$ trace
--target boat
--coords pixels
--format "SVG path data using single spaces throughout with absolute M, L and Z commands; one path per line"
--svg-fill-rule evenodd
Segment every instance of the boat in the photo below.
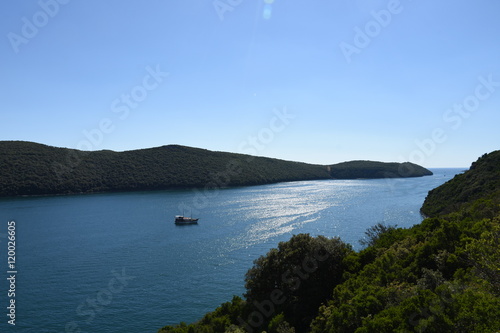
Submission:
M 180 225 L 193 224 L 197 224 L 199 219 L 197 218 L 186 217 L 181 215 L 177 215 L 176 217 L 175 215 L 175 224 Z

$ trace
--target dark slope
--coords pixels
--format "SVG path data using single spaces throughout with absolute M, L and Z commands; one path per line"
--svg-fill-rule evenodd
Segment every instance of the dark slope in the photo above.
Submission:
M 420 176 L 433 173 L 416 165 L 392 163 L 370 162 L 350 162 L 329 166 L 315 165 L 247 155 L 212 151 L 175 145 L 121 152 L 116 152 L 107 150 L 90 152 L 64 148 L 57 148 L 35 143 L 19 141 L 1 141 L 0 146 L 0 196 L 41 195 L 122 191 L 153 190 L 202 187 L 214 188 L 232 186 L 254 185 L 288 181 L 321 179 L 372 178 Z
M 496 151 L 488 154 L 485 154 L 472 164 L 469 170 L 462 174 L 456 176 L 448 182 L 437 188 L 430 191 L 421 209 L 422 213 L 427 216 L 434 216 L 446 214 L 459 209 L 468 202 L 472 202 L 480 198 L 484 198 L 493 199 L 500 202 L 500 151 Z
M 175 145 L 122 152 L 104 151 L 86 152 L 70 149 L 49 147 L 44 145 L 26 142 L 0 142 L 0 196 L 84 193 L 115 191 L 154 190 L 176 188 L 205 187 L 219 187 L 264 184 L 274 182 L 330 178 L 325 167 L 260 157 L 211 151 Z
M 329 168 L 330 174 L 332 178 L 339 179 L 378 178 L 390 178 L 413 177 L 418 177 L 432 175 L 432 172 L 418 165 L 411 163 L 388 163 L 369 161 L 350 161 L 332 165 Z

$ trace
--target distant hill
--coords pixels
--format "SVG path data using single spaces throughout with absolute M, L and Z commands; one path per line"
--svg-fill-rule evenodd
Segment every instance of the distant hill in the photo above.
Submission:
M 175 145 L 121 152 L 105 150 L 92 152 L 53 147 L 36 143 L 20 141 L 0 141 L 0 196 L 41 195 L 125 191 L 154 190 L 186 188 L 213 188 L 264 184 L 289 181 L 327 179 L 406 177 L 413 177 L 433 174 L 420 166 L 409 163 L 387 163 L 363 161 L 349 162 L 328 166 L 286 161 L 277 159 L 214 151 Z
M 337 179 L 355 179 L 364 178 L 368 179 L 375 178 L 390 178 L 413 177 L 418 177 L 432 175 L 432 172 L 418 165 L 409 162 L 403 163 L 389 163 L 369 161 L 350 161 L 332 165 L 328 167 L 331 177 Z
M 439 187 L 430 191 L 421 209 L 423 214 L 430 217 L 447 214 L 451 212 L 459 210 L 463 206 L 480 198 L 487 198 L 495 201 L 500 204 L 500 151 L 496 151 L 481 156 L 477 161 L 473 163 L 468 171 L 462 174 L 457 175 L 451 180 Z

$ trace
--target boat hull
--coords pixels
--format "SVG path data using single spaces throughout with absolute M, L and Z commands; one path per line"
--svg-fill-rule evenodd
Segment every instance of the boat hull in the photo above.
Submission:
M 196 225 L 199 223 L 197 222 L 175 222 L 176 225 Z
M 199 219 L 197 218 L 192 218 L 181 216 L 176 216 L 175 221 L 174 223 L 178 225 L 196 224 L 197 224 Z

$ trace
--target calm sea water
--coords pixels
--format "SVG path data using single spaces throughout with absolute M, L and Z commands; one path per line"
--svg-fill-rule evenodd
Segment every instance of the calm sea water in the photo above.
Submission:
M 434 176 L 409 179 L 357 180 L 331 180 L 287 183 L 201 192 L 192 190 L 5 199 L 0 200 L 0 309 L 0 331 L 33 332 L 155 332 L 166 324 L 194 321 L 224 302 L 244 292 L 244 275 L 255 259 L 294 234 L 307 233 L 314 235 L 339 236 L 357 249 L 366 229 L 379 222 L 406 227 L 422 222 L 419 210 L 428 191 L 450 179 L 463 169 L 434 169 Z M 16 327 L 7 324 L 8 289 L 7 276 L 7 223 L 10 219 L 16 221 Z M 173 216 L 183 211 L 200 218 L 199 225 L 175 226 Z

